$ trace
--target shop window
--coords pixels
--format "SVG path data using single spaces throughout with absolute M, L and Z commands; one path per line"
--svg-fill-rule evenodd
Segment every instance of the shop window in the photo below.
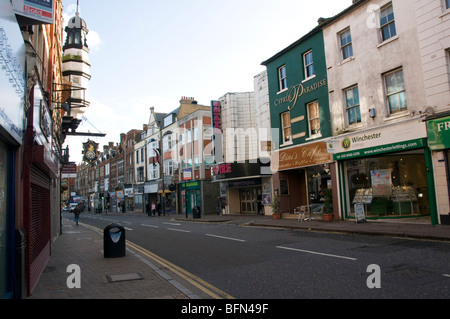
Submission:
M 400 69 L 395 71 L 388 73 L 384 75 L 386 90 L 386 96 L 387 102 L 389 109 L 389 114 L 393 114 L 408 110 L 407 109 L 407 104 L 405 86 L 403 74 L 403 70 Z
M 358 86 L 355 86 L 346 90 L 345 91 L 346 113 L 347 117 L 347 121 L 348 125 L 356 124 L 361 122 L 360 104 L 359 99 L 359 93 Z
M 331 175 L 330 171 L 329 164 L 325 164 L 323 165 L 318 165 L 310 167 L 306 169 L 308 181 L 309 204 L 323 204 L 325 200 L 325 192 L 331 185 Z
M 278 69 L 279 85 L 279 91 L 282 91 L 287 89 L 287 77 L 286 66 L 284 65 Z
M 380 30 L 379 28 L 381 42 L 388 40 L 388 39 L 393 37 L 397 34 L 396 30 L 394 14 L 393 8 L 392 4 L 381 9 L 379 16 Z
M 305 79 L 307 79 L 311 77 L 315 74 L 314 69 L 313 55 L 312 50 L 310 50 L 303 55 L 305 74 Z
M 282 126 L 282 130 L 283 144 L 285 144 L 291 142 L 292 140 L 291 123 L 290 112 L 286 112 L 281 114 Z
M 339 34 L 340 44 L 341 56 L 342 60 L 348 59 L 349 58 L 353 56 L 352 40 L 351 35 L 350 29 L 348 29 Z
M 348 209 L 350 216 L 354 216 L 354 205 L 360 203 L 364 205 L 365 211 L 367 217 L 410 217 L 430 214 L 428 194 L 428 186 L 426 177 L 425 160 L 423 151 L 417 151 L 403 154 L 395 154 L 383 157 L 354 160 L 345 163 L 347 181 L 348 187 L 349 205 Z
M 307 106 L 308 115 L 309 129 L 309 133 L 310 137 L 314 137 L 318 135 L 320 135 L 320 119 L 319 106 L 318 101 L 310 102 Z

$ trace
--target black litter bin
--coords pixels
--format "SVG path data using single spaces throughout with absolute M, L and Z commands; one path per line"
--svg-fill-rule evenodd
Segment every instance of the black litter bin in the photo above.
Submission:
M 124 257 L 126 248 L 125 232 L 125 228 L 119 224 L 114 223 L 107 226 L 104 230 L 104 258 L 113 258 Z
M 193 218 L 201 218 L 201 210 L 200 206 L 195 206 L 193 209 Z

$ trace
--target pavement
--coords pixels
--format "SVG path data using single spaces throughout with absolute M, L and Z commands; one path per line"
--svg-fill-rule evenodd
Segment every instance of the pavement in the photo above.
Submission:
M 168 263 L 149 252 L 137 249 L 132 243 L 127 244 L 125 257 L 113 258 L 104 258 L 103 245 L 103 232 L 81 223 L 77 226 L 72 220 L 63 219 L 62 234 L 53 242 L 50 259 L 32 295 L 26 299 L 160 299 L 181 300 L 226 298 L 226 294 L 222 295 L 209 294 L 206 290 L 195 284 L 196 279 L 190 279 L 183 275 Z M 254 227 L 269 227 L 285 229 L 293 229 L 301 231 L 313 231 L 390 236 L 396 236 L 426 240 L 450 241 L 450 225 L 444 225 L 432 226 L 428 220 L 369 221 L 365 223 L 356 223 L 352 221 L 335 221 L 331 222 L 315 221 L 299 221 L 295 219 L 282 219 L 276 220 L 269 216 L 241 216 L 227 215 L 223 216 L 207 215 L 199 219 L 185 218 L 181 214 L 176 217 L 155 217 L 159 218 L 168 218 L 184 221 L 210 223 L 235 223 L 243 226 Z M 78 268 L 69 268 L 75 264 Z

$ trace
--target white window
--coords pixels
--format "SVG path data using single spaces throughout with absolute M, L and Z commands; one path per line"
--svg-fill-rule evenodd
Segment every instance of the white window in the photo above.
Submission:
M 159 165 L 157 164 L 151 164 L 147 167 L 149 167 L 149 178 L 150 180 L 154 179 L 158 179 L 159 177 Z
M 393 114 L 407 110 L 407 106 L 405 86 L 403 74 L 403 70 L 399 69 L 391 72 L 384 75 L 386 90 L 386 97 L 389 110 L 389 114 Z
M 314 68 L 313 55 L 312 50 L 310 50 L 303 55 L 305 74 L 305 79 L 307 79 L 311 77 L 315 74 L 314 72 Z
M 319 106 L 318 101 L 313 101 L 315 102 L 308 103 L 307 106 L 308 115 L 309 131 L 310 136 L 313 136 L 320 135 L 320 123 Z
M 193 142 L 192 141 L 192 131 L 189 129 L 187 132 L 187 143 Z
M 349 58 L 353 56 L 352 40 L 351 35 L 350 29 L 348 29 L 339 34 L 340 46 L 341 56 L 342 60 L 348 59 Z
M 163 146 L 164 152 L 172 149 L 173 145 L 172 140 L 172 134 L 168 134 L 163 137 Z
M 195 156 L 194 159 L 194 163 L 195 167 L 199 167 L 199 156 Z
M 199 136 L 199 132 L 198 127 L 194 127 L 193 132 L 194 130 L 194 141 L 198 140 Z
M 283 91 L 283 90 L 287 89 L 287 77 L 286 66 L 284 65 L 278 69 L 279 85 L 279 91 Z
M 164 163 L 164 172 L 166 176 L 172 176 L 173 174 L 173 161 L 171 160 L 165 160 Z
M 379 20 L 380 26 L 380 38 L 381 42 L 388 40 L 388 39 L 393 37 L 397 34 L 396 30 L 394 13 L 392 4 L 389 5 L 380 10 Z

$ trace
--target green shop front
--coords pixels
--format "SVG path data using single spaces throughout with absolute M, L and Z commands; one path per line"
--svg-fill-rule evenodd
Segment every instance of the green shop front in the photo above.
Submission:
M 432 153 L 432 157 L 434 166 L 434 170 L 436 185 L 436 192 L 438 215 L 441 224 L 450 224 L 450 142 L 450 116 L 443 116 L 439 117 L 435 117 L 427 120 L 428 142 L 429 147 Z
M 342 135 L 331 140 L 330 148 L 334 154 L 334 160 L 338 163 L 340 186 L 342 216 L 346 219 L 354 219 L 356 207 L 362 208 L 366 219 L 423 218 L 427 220 L 430 218 L 432 224 L 438 224 L 436 206 L 433 170 L 430 150 L 428 149 L 426 126 L 424 122 L 414 119 L 395 124 L 386 125 L 374 129 L 361 131 L 346 135 Z

